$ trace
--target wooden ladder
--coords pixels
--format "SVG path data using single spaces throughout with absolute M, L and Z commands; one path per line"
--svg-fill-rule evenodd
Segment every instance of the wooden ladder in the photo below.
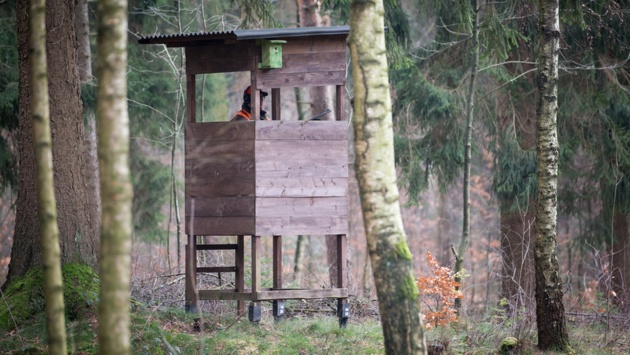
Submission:
M 197 275 L 200 273 L 218 273 L 220 278 L 221 273 L 235 273 L 235 288 L 231 291 L 238 292 L 244 292 L 244 248 L 244 235 L 238 235 L 236 244 L 232 243 L 220 244 L 197 244 L 198 237 L 194 236 L 192 243 L 189 237 L 189 244 L 186 249 L 186 262 L 191 262 L 192 266 L 194 279 L 191 285 L 187 285 L 186 292 L 190 292 L 195 293 L 195 309 L 198 298 Z M 235 250 L 235 266 L 227 266 L 199 267 L 197 264 L 197 252 L 208 250 Z M 244 301 L 239 300 L 237 304 L 238 315 L 244 314 Z M 190 253 L 196 257 L 189 258 Z M 193 247 L 191 251 L 190 245 Z

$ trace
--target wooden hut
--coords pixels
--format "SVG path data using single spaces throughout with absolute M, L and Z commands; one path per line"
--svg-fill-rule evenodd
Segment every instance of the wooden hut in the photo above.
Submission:
M 344 109 L 346 70 L 346 39 L 349 27 L 333 27 L 249 30 L 148 36 L 138 40 L 142 44 L 163 44 L 169 47 L 184 47 L 186 56 L 187 100 L 187 121 L 185 129 L 185 175 L 186 231 L 188 243 L 186 249 L 186 307 L 188 311 L 195 311 L 198 300 L 237 300 L 239 313 L 244 311 L 244 301 L 250 301 L 249 316 L 252 321 L 260 320 L 260 301 L 273 301 L 273 315 L 280 318 L 284 314 L 283 301 L 288 299 L 337 298 L 340 325 L 344 325 L 349 313 L 345 273 L 346 235 L 348 231 L 348 125 Z M 282 235 L 337 235 L 338 284 L 329 289 L 286 289 L 282 282 Z M 201 74 L 250 71 L 252 94 L 252 121 L 196 122 L 195 75 Z M 332 86 L 336 88 L 334 112 L 337 121 L 314 120 L 296 121 L 297 116 L 281 120 L 281 88 Z M 235 272 L 235 285 L 233 289 L 197 290 L 197 273 Z M 260 238 L 273 238 L 273 288 L 261 288 Z M 235 266 L 197 266 L 197 252 L 201 250 L 235 250 Z M 259 120 L 260 90 L 271 91 L 271 121 Z M 237 244 L 198 244 L 196 236 L 220 236 L 236 235 Z M 251 240 L 251 289 L 245 289 L 245 236 Z

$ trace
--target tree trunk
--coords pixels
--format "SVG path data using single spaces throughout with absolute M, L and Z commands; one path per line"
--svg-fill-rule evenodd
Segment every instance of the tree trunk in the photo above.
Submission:
M 438 219 L 436 236 L 436 240 L 439 250 L 436 258 L 440 265 L 449 265 L 451 255 L 450 244 L 451 246 L 450 233 L 451 217 L 448 206 L 448 192 L 438 191 L 439 196 L 438 209 Z
M 630 240 L 628 219 L 628 215 L 620 212 L 615 212 L 613 219 L 613 234 L 614 238 L 610 254 L 612 289 L 617 296 L 612 300 L 621 307 L 622 312 L 627 313 L 630 309 Z
M 559 0 L 539 0 L 538 72 L 537 129 L 537 147 L 536 151 L 537 173 L 537 188 L 535 234 L 536 308 L 538 335 L 538 348 L 544 351 L 549 350 L 570 351 L 569 342 L 564 311 L 562 286 L 556 252 L 558 154 L 557 119 L 558 104 L 557 99 L 558 73 L 558 58 L 560 34 L 559 19 Z
M 530 208 L 524 211 L 516 210 L 510 211 L 514 201 L 500 201 L 500 228 L 502 261 L 502 290 L 501 297 L 508 301 L 508 309 L 511 314 L 519 308 L 533 306 L 534 283 L 533 246 L 532 237 L 534 218 L 534 200 L 529 204 Z
M 300 27 L 318 27 L 322 26 L 322 18 L 320 15 L 320 1 L 316 0 L 297 0 L 299 12 L 299 19 Z M 310 87 L 311 113 L 310 117 L 321 113 L 327 109 L 333 110 L 332 96 L 328 86 Z M 337 235 L 326 235 L 327 264 L 329 271 L 329 280 L 332 287 L 337 285 Z M 335 120 L 334 113 L 332 112 L 322 118 L 322 120 Z
M 33 136 L 36 159 L 37 187 L 38 192 L 44 284 L 46 323 L 48 342 L 48 353 L 53 354 L 67 354 L 65 324 L 65 310 L 60 259 L 59 234 L 57 224 L 53 178 L 48 87 L 46 60 L 46 37 L 45 20 L 46 12 L 45 0 L 31 0 L 30 13 L 30 55 L 31 79 L 31 108 L 33 128 Z
M 84 148 L 85 152 L 86 172 L 86 176 L 88 187 L 88 196 L 90 200 L 90 213 L 94 226 L 94 230 L 97 231 L 101 229 L 101 202 L 100 183 L 98 177 L 98 157 L 96 154 L 96 118 L 93 107 L 83 107 L 85 119 L 85 143 Z M 90 26 L 88 12 L 88 5 L 87 0 L 78 0 L 77 6 L 74 10 L 74 19 L 75 33 L 77 40 L 77 56 L 79 68 L 79 76 L 81 83 L 91 85 L 94 77 L 92 75 L 92 52 L 90 48 Z
M 73 262 L 81 262 L 95 267 L 98 247 L 97 236 L 90 213 L 90 202 L 87 186 L 83 150 L 83 129 L 74 26 L 74 22 L 59 20 L 72 18 L 74 14 L 74 0 L 51 0 L 47 2 L 46 21 L 48 25 L 47 50 L 53 165 L 62 264 Z M 16 7 L 18 36 L 20 101 L 19 116 L 19 185 L 14 242 L 7 281 L 24 275 L 29 268 L 42 266 L 41 247 L 39 241 L 39 222 L 36 189 L 36 179 L 29 90 L 30 77 L 28 63 L 29 50 L 28 43 L 29 34 L 28 25 L 28 1 L 20 0 Z
M 84 107 L 85 124 L 84 139 L 85 145 L 84 145 L 87 170 L 88 196 L 92 202 L 90 205 L 90 213 L 92 217 L 94 231 L 100 230 L 101 201 L 100 192 L 100 185 L 98 169 L 96 122 L 94 107 Z M 79 74 L 81 83 L 85 85 L 92 85 L 93 83 L 89 29 L 88 0 L 79 0 L 75 9 L 75 28 L 77 44 Z
M 81 82 L 90 82 L 93 78 L 91 60 L 91 53 L 89 33 L 88 0 L 78 0 L 75 10 L 74 16 L 77 45 L 78 65 L 80 78 Z
M 303 235 L 298 235 L 297 237 L 295 253 L 294 262 L 294 280 L 296 280 L 300 283 L 304 266 L 303 265 L 303 260 L 305 256 L 306 250 L 306 237 Z M 304 120 L 303 106 L 302 99 L 301 90 L 298 86 L 294 90 L 296 104 L 296 108 L 298 116 L 298 120 Z
M 306 246 L 305 239 L 305 235 L 298 235 L 296 243 L 294 261 L 294 280 L 297 280 L 299 284 L 302 276 L 303 266 L 303 261 L 305 254 Z
M 472 0 L 473 22 L 472 34 L 473 44 L 473 60 L 471 66 L 470 80 L 469 85 L 466 102 L 466 134 L 464 164 L 463 195 L 463 218 L 462 235 L 456 256 L 456 259 L 454 271 L 457 284 L 456 289 L 461 288 L 461 272 L 463 268 L 463 264 L 464 256 L 468 246 L 470 237 L 470 182 L 471 166 L 472 144 L 472 133 L 474 114 L 474 106 L 477 73 L 479 62 L 479 8 L 477 4 L 477 0 Z M 458 310 L 461 306 L 461 298 L 455 298 L 455 306 Z
M 123 0 L 99 0 L 98 5 L 99 16 L 98 35 L 98 75 L 97 110 L 99 139 L 98 143 L 102 204 L 103 215 L 101 233 L 100 281 L 99 324 L 98 338 L 99 342 L 99 352 L 106 354 L 127 354 L 131 353 L 130 338 L 130 303 L 129 299 L 130 287 L 130 261 L 132 226 L 132 192 L 129 168 L 129 123 L 126 97 L 127 91 L 126 79 L 127 59 L 127 2 Z
M 385 343 L 386 354 L 413 354 L 426 352 L 424 332 L 420 316 L 420 307 L 416 282 L 413 272 L 412 257 L 403 228 L 399 204 L 399 194 L 396 182 L 394 159 L 392 119 L 384 35 L 384 11 L 382 1 L 364 1 L 352 0 L 351 5 L 350 25 L 351 30 L 348 40 L 351 55 L 354 90 L 354 108 L 353 125 L 355 134 L 356 168 L 367 240 L 378 298 Z

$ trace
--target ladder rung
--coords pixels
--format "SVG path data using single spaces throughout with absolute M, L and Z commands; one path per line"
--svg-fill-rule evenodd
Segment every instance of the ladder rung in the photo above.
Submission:
M 196 247 L 197 250 L 237 250 L 238 246 L 237 244 L 197 244 Z
M 228 272 L 235 272 L 237 271 L 237 267 L 223 266 L 225 267 L 196 267 L 197 273 L 207 273 Z

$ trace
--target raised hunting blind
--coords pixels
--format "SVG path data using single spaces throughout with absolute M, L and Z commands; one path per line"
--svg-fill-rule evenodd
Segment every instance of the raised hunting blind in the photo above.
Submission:
M 199 300 L 237 300 L 239 314 L 244 313 L 244 301 L 250 301 L 249 316 L 251 321 L 260 321 L 260 301 L 273 301 L 273 315 L 280 318 L 284 312 L 283 300 L 291 299 L 336 298 L 340 325 L 345 325 L 348 315 L 346 280 L 346 235 L 348 231 L 348 126 L 344 110 L 346 70 L 346 39 L 349 27 L 305 28 L 249 30 L 149 36 L 139 39 L 140 44 L 163 44 L 169 47 L 184 47 L 186 56 L 187 100 L 187 121 L 185 131 L 185 215 L 187 240 L 186 253 L 186 309 L 195 312 Z M 337 235 L 337 286 L 329 289 L 287 289 L 282 284 L 282 235 Z M 251 121 L 202 122 L 197 122 L 195 75 L 243 71 L 251 73 Z M 312 120 L 297 121 L 297 113 L 286 120 L 281 119 L 281 88 L 336 86 L 334 111 L 337 121 Z M 227 273 L 235 273 L 235 286 L 230 289 L 197 290 L 197 274 L 202 273 Z M 235 266 L 198 266 L 196 253 L 203 250 L 235 250 Z M 273 253 L 272 261 L 273 288 L 261 287 L 261 238 L 272 237 Z M 259 120 L 260 90 L 271 91 L 271 121 Z M 245 236 L 251 239 L 251 288 L 245 288 Z M 236 235 L 236 244 L 200 244 L 198 236 L 225 236 Z

